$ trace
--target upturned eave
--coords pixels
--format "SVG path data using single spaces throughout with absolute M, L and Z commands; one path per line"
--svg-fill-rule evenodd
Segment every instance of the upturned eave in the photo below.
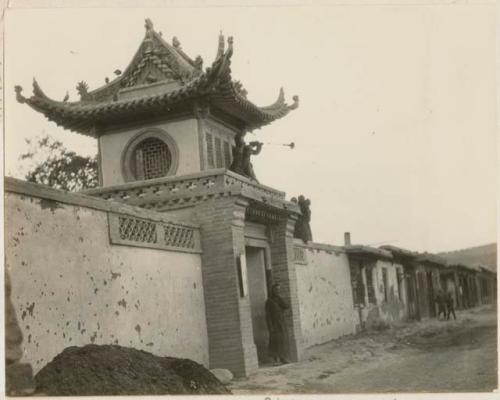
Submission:
M 146 117 L 161 114 L 168 118 L 169 112 L 182 104 L 203 102 L 208 107 L 213 106 L 241 122 L 241 126 L 248 130 L 257 129 L 285 116 L 292 110 L 298 107 L 298 97 L 294 95 L 292 104 L 286 103 L 283 89 L 280 90 L 277 100 L 269 106 L 260 107 L 247 99 L 247 94 L 240 83 L 233 80 L 231 72 L 231 58 L 233 53 L 232 38 L 227 39 L 228 45 L 226 50 L 223 38 L 219 40 L 217 56 L 211 66 L 204 71 L 195 72 L 194 62 L 182 50 L 174 48 L 166 43 L 157 32 L 152 31 L 147 34 L 148 37 L 161 41 L 163 47 L 176 57 L 176 63 L 182 67 L 184 76 L 189 78 L 187 82 L 181 81 L 172 87 L 166 88 L 162 91 L 121 99 L 117 94 L 122 81 L 130 78 L 130 71 L 140 58 L 141 46 L 124 73 L 103 87 L 87 92 L 84 86 L 81 101 L 71 102 L 54 100 L 46 95 L 36 80 L 33 81 L 33 94 L 29 97 L 23 97 L 21 85 L 15 87 L 17 102 L 26 103 L 49 120 L 67 129 L 94 137 L 99 136 L 99 126 L 137 116 Z

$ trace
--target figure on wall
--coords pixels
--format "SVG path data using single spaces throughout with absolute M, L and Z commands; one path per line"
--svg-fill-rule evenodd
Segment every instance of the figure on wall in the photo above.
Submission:
M 262 151 L 263 142 L 253 141 L 246 144 L 244 140 L 245 132 L 239 132 L 235 138 L 235 145 L 233 148 L 233 161 L 230 167 L 230 170 L 258 182 L 258 181 L 255 175 L 251 161 L 251 156 L 257 155 Z
M 298 204 L 300 209 L 301 213 L 295 225 L 294 236 L 296 238 L 302 239 L 305 243 L 309 242 L 313 240 L 312 235 L 312 231 L 310 227 L 311 215 L 310 205 L 311 203 L 310 199 L 306 199 L 303 195 L 301 195 L 297 198 L 292 198 L 291 201 Z

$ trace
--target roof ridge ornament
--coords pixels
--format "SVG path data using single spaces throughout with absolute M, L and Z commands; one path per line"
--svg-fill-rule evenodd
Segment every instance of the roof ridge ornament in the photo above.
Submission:
M 16 100 L 20 103 L 22 104 L 26 102 L 26 99 L 22 94 L 23 89 L 22 86 L 18 85 L 17 84 L 14 88 L 16 95 Z
M 219 34 L 218 51 L 217 49 L 216 59 L 218 59 L 222 57 L 224 53 L 225 47 L 225 43 L 224 36 L 221 29 Z
M 278 98 L 276 101 L 276 104 L 284 104 L 285 100 L 285 96 L 284 89 L 283 87 L 280 87 Z
M 244 88 L 242 83 L 238 80 L 234 81 L 233 82 L 233 86 L 236 91 L 238 94 L 246 99 L 248 94 L 248 91 Z
M 285 116 L 288 112 L 297 108 L 299 104 L 299 96 L 293 96 L 293 102 L 287 103 L 281 90 L 276 102 L 266 107 L 258 106 L 247 99 L 247 92 L 240 81 L 234 80 L 231 73 L 231 61 L 233 50 L 233 36 L 226 37 L 220 32 L 216 59 L 203 72 L 203 61 L 201 57 L 192 60 L 180 50 L 180 45 L 173 41 L 173 45 L 165 42 L 153 28 L 151 20 L 145 19 L 146 35 L 129 66 L 122 72 L 118 69 L 114 73 L 117 77 L 103 86 L 91 91 L 85 81 L 79 82 L 77 88 L 80 99 L 74 102 L 53 100 L 46 96 L 35 80 L 33 84 L 33 94 L 29 97 L 22 96 L 22 86 L 15 86 L 16 100 L 21 103 L 26 103 L 36 111 L 42 113 L 50 120 L 70 130 L 94 137 L 100 136 L 93 128 L 97 120 L 112 124 L 123 118 L 131 118 L 135 115 L 147 116 L 156 114 L 158 110 L 166 110 L 202 99 L 214 104 L 224 112 L 241 121 L 247 131 L 259 128 Z M 165 80 L 173 79 L 178 83 L 174 85 L 163 85 L 158 92 L 133 95 L 122 100 L 118 94 L 122 89 L 134 86 L 151 84 L 151 78 L 163 79 L 165 73 Z M 156 71 L 147 80 L 147 72 Z
M 148 34 L 153 31 L 154 31 L 153 23 L 152 23 L 151 19 L 147 18 L 146 17 L 145 22 L 146 34 Z
M 202 71 L 203 67 L 203 60 L 201 56 L 199 54 L 194 61 L 194 66 L 198 71 Z
M 34 96 L 43 98 L 47 98 L 47 97 L 41 88 L 36 80 L 35 76 L 33 79 L 33 92 Z
M 85 100 L 87 98 L 88 94 L 88 84 L 83 80 L 79 82 L 78 83 L 76 87 L 76 88 L 81 98 L 81 100 Z
M 293 104 L 288 106 L 288 109 L 291 110 L 297 109 L 299 106 L 299 96 L 297 95 L 292 96 Z
M 172 39 L 172 45 L 175 49 L 180 50 L 182 49 L 181 44 L 177 37 L 175 35 Z
M 147 54 L 151 52 L 153 48 L 153 44 L 154 30 L 152 21 L 148 18 L 144 20 L 146 21 L 145 22 L 146 36 L 145 34 L 143 53 Z

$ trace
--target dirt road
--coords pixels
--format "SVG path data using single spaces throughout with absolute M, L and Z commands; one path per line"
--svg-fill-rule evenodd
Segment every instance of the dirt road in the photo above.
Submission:
M 497 387 L 497 311 L 490 306 L 478 309 L 457 313 L 457 321 L 439 321 L 435 319 L 421 322 L 403 324 L 381 332 L 371 332 L 343 338 L 306 350 L 302 362 L 276 367 L 264 367 L 247 379 L 234 381 L 230 389 L 236 394 L 330 393 L 403 392 L 464 392 L 491 391 Z

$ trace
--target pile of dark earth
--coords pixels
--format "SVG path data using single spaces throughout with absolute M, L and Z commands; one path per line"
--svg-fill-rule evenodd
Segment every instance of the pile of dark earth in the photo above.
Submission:
M 68 347 L 37 373 L 35 377 L 36 387 L 36 394 L 52 396 L 93 395 L 150 395 L 173 394 L 232 394 L 211 372 L 201 365 L 191 360 L 168 357 L 159 357 L 147 352 L 115 345 L 95 345 L 91 344 L 83 347 Z

